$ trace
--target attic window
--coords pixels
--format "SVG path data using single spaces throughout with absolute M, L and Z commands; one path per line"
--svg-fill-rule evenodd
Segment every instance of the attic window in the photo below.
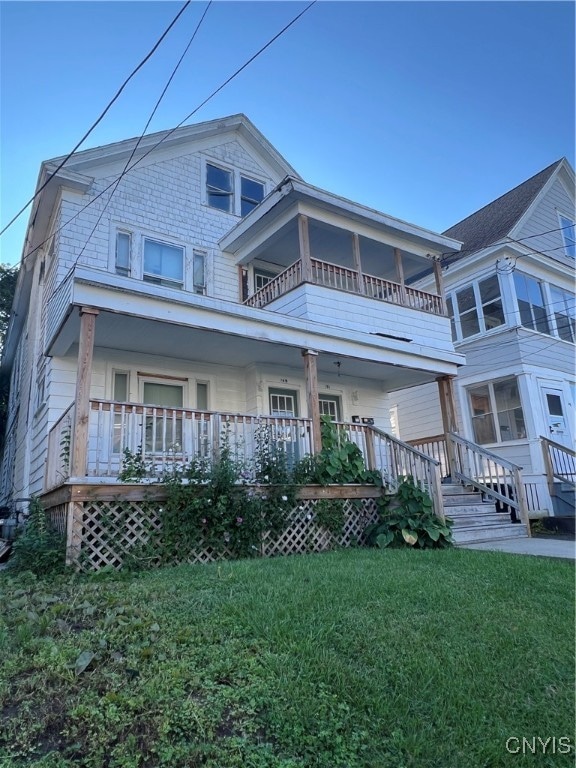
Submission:
M 206 179 L 207 201 L 210 206 L 229 213 L 233 212 L 232 208 L 233 200 L 233 179 L 232 172 L 207 163 L 206 170 Z
M 241 177 L 241 216 L 243 217 L 256 207 L 262 200 L 264 196 L 264 185 L 261 183 L 245 177 Z
M 569 218 L 561 214 L 558 214 L 564 242 L 565 251 L 568 256 L 576 259 L 576 233 L 575 222 Z

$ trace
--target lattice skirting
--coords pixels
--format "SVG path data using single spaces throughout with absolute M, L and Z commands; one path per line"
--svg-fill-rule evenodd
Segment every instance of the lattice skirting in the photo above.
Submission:
M 148 565 L 157 565 L 158 559 L 154 552 L 153 542 L 161 537 L 161 505 L 156 501 L 94 501 L 70 502 L 68 514 L 73 515 L 67 530 L 68 541 L 67 560 L 84 570 L 98 570 L 106 566 L 120 569 L 125 562 L 135 558 Z M 363 543 L 362 534 L 367 525 L 378 518 L 376 500 L 372 498 L 344 499 L 344 524 L 340 534 L 336 535 L 315 523 L 315 509 L 319 499 L 302 499 L 289 516 L 286 527 L 279 536 L 264 534 L 258 554 L 265 557 L 300 553 L 325 551 L 339 546 L 345 547 Z M 199 539 L 192 553 L 182 558 L 176 558 L 174 562 L 204 563 L 231 558 L 233 553 L 225 549 L 215 551 Z M 54 507 L 56 514 L 53 518 L 59 530 L 63 530 L 61 509 Z

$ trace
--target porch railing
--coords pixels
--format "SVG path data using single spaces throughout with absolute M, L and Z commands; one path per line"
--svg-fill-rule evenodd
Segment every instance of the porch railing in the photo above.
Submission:
M 466 484 L 471 485 L 481 492 L 487 498 L 493 500 L 498 507 L 504 511 L 510 511 L 511 515 L 525 524 L 529 536 L 530 530 L 528 508 L 524 486 L 521 474 L 521 467 L 453 433 L 448 433 L 447 437 L 450 442 L 454 457 L 454 465 L 452 469 L 452 476 Z
M 176 463 L 186 462 L 196 458 L 212 458 L 221 446 L 224 433 L 228 444 L 236 459 L 243 461 L 253 457 L 260 439 L 272 440 L 286 452 L 289 462 L 295 462 L 311 451 L 311 421 L 303 418 L 281 418 L 221 413 L 188 409 L 124 403 L 95 399 L 90 401 L 90 418 L 88 464 L 88 474 L 94 476 L 117 476 L 121 470 L 125 448 L 160 474 Z
M 406 442 L 410 445 L 439 462 L 441 474 L 444 478 L 450 475 L 449 461 L 445 434 L 441 435 L 436 435 L 415 440 L 407 440 Z
M 548 483 L 551 494 L 553 494 L 554 480 L 576 486 L 576 451 L 569 448 L 548 438 L 541 436 L 540 438 L 542 446 Z
M 435 513 L 439 518 L 444 519 L 444 514 L 440 468 L 440 462 L 414 447 L 397 439 L 373 426 L 341 423 L 337 425 L 344 434 L 362 450 L 368 468 L 380 471 L 387 485 L 394 492 L 403 478 L 411 476 L 416 484 L 431 496 Z
M 73 439 L 73 428 L 75 409 L 75 405 L 73 402 L 64 412 L 49 432 L 46 468 L 45 473 L 45 485 L 46 489 L 52 488 L 66 481 L 70 475 L 70 463 Z
M 375 276 L 365 274 L 361 275 L 355 270 L 328 262 L 311 259 L 311 270 L 310 283 L 367 296 L 367 297 L 424 311 L 443 316 L 445 312 L 444 303 L 441 296 L 433 294 Z M 263 307 L 304 282 L 303 276 L 302 261 L 298 260 L 245 300 L 244 304 L 259 308 Z

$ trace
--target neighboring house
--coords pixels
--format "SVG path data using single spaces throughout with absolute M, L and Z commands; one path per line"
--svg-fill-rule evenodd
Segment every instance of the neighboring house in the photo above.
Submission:
M 529 507 L 536 516 L 539 510 L 558 515 L 574 514 L 573 493 L 563 494 L 576 478 L 574 458 L 576 382 L 575 365 L 576 317 L 574 287 L 576 255 L 574 173 L 567 160 L 561 159 L 443 233 L 462 242 L 461 252 L 445 255 L 443 276 L 455 348 L 466 356 L 466 365 L 459 370 L 455 385 L 459 410 L 459 426 L 462 436 L 522 467 Z M 425 386 L 395 394 L 392 405 L 397 435 L 422 447 L 432 443 L 422 438 L 444 433 L 436 387 Z M 555 469 L 555 481 L 547 477 L 547 464 Z M 430 277 L 418 284 L 424 288 L 431 285 Z
M 16 510 L 25 509 L 29 496 L 85 479 L 103 485 L 116 483 L 125 447 L 156 464 L 208 454 L 226 422 L 236 449 L 248 452 L 261 417 L 295 459 L 320 447 L 320 414 L 345 422 L 371 458 L 367 437 L 370 427 L 390 430 L 390 391 L 426 383 L 442 388 L 465 359 L 454 348 L 442 293 L 440 254 L 459 249 L 458 236 L 439 235 L 306 184 L 244 115 L 237 115 L 146 137 L 137 148 L 135 139 L 77 153 L 51 178 L 60 158 L 42 164 L 26 242 L 2 365 L 11 371 L 12 387 L 2 477 L 2 503 Z M 413 280 L 431 265 L 436 279 L 426 291 L 412 287 Z M 133 167 L 116 189 L 112 185 L 134 150 Z

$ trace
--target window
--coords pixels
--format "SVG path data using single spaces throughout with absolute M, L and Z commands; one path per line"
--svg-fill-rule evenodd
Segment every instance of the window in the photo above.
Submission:
M 195 293 L 203 295 L 206 293 L 206 254 L 201 251 L 194 250 L 193 255 L 193 285 Z
M 467 338 L 503 325 L 505 320 L 498 276 L 494 275 L 465 287 L 455 293 L 453 297 L 447 297 L 447 308 L 451 321 L 453 340 Z
M 245 177 L 241 177 L 241 209 L 240 213 L 243 218 L 246 215 L 258 205 L 262 200 L 264 196 L 264 185 L 261 183 Z
M 525 438 L 526 434 L 525 424 L 517 380 L 514 376 L 506 379 L 469 388 L 468 395 L 472 424 L 475 442 L 481 445 L 508 441 Z
M 119 231 L 116 234 L 115 257 L 115 270 L 117 274 L 125 276 L 130 276 L 131 246 L 131 234 L 127 232 Z
M 341 411 L 340 398 L 336 396 L 324 394 L 319 394 L 319 406 L 320 414 L 328 416 L 334 421 L 341 421 Z
M 179 412 L 171 409 L 178 409 L 183 407 L 183 384 L 167 384 L 148 381 L 143 381 L 143 403 L 147 405 L 158 406 L 159 413 L 146 416 L 145 431 L 145 450 L 157 453 L 180 453 L 182 448 L 182 418 Z
M 183 287 L 184 275 L 184 248 L 145 238 L 144 243 L 144 253 L 143 274 L 144 280 L 169 287 Z
M 576 342 L 576 298 L 574 295 L 555 287 L 551 287 L 550 291 L 551 297 L 551 313 L 555 322 L 557 335 L 566 341 Z
M 270 415 L 277 417 L 282 417 L 289 418 L 298 416 L 297 401 L 297 391 L 278 389 L 269 389 L 270 407 Z
M 206 161 L 205 168 L 205 203 L 211 207 L 221 211 L 243 217 L 249 213 L 263 200 L 265 193 L 265 183 L 244 175 L 237 169 L 227 169 Z
M 267 284 L 277 276 L 274 273 L 258 269 L 254 269 L 254 290 L 257 291 L 264 287 Z
M 206 168 L 206 181 L 207 201 L 210 206 L 229 213 L 233 213 L 233 177 L 232 172 L 207 163 Z
M 520 321 L 522 326 L 548 334 L 550 334 L 550 326 L 548 320 L 543 291 L 541 283 L 535 279 L 521 273 L 514 272 L 514 281 L 520 316 Z
M 563 238 L 566 255 L 576 259 L 576 233 L 575 222 L 571 219 L 559 213 L 558 215 Z
M 196 409 L 204 411 L 208 410 L 208 384 L 205 382 L 196 382 Z

